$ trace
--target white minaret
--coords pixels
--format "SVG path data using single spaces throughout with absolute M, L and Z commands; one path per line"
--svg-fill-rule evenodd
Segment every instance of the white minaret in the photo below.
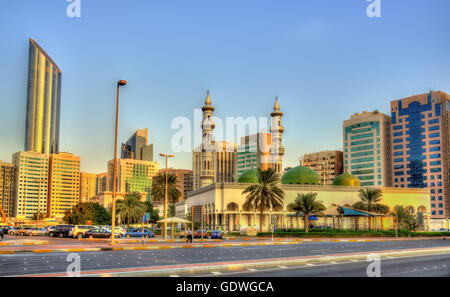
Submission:
M 273 109 L 275 110 L 271 114 L 272 120 L 271 125 L 272 141 L 271 150 L 272 168 L 278 173 L 282 173 L 282 157 L 284 154 L 284 148 L 282 144 L 282 135 L 284 131 L 284 127 L 281 124 L 281 119 L 283 114 L 280 110 L 279 102 L 277 97 Z
M 205 104 L 202 108 L 203 113 L 202 130 L 201 160 L 200 181 L 200 188 L 214 183 L 215 177 L 215 171 L 213 167 L 213 153 L 214 149 L 213 140 L 213 129 L 215 128 L 215 124 L 212 119 L 212 115 L 215 108 L 211 104 L 211 100 L 210 95 L 208 90 L 206 98 Z

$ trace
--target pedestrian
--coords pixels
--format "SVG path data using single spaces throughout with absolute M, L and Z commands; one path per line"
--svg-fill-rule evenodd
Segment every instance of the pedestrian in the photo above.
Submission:
M 186 242 L 188 242 L 192 243 L 192 240 L 193 236 L 191 228 L 189 228 L 187 232 L 187 237 Z

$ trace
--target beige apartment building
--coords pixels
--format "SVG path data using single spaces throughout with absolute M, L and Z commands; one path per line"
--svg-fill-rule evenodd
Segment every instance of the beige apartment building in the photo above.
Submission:
M 332 185 L 334 179 L 338 176 L 343 173 L 343 151 L 333 150 L 335 151 L 324 151 L 313 153 L 309 153 L 304 155 L 302 161 L 302 165 L 310 168 L 317 172 L 321 177 L 321 181 L 323 185 Z
M 37 214 L 39 208 L 39 213 L 47 213 L 48 185 L 49 155 L 31 151 L 26 152 L 21 151 L 13 154 L 12 159 L 16 172 L 14 186 L 14 210 L 11 216 L 17 219 L 31 219 L 34 214 Z
M 57 154 L 51 154 L 49 160 L 49 177 L 48 179 L 49 183 L 48 190 L 47 213 L 48 217 L 57 218 L 62 218 L 67 210 L 71 210 L 73 206 L 80 202 L 80 157 L 70 153 L 59 153 Z
M 96 195 L 96 190 L 97 174 L 93 173 L 91 173 L 81 172 L 80 177 L 80 202 L 90 202 Z
M 13 163 L 7 163 L 0 160 L 0 206 L 2 211 L 1 216 L 5 216 L 7 218 L 13 216 L 14 210 L 14 181 L 15 171 Z

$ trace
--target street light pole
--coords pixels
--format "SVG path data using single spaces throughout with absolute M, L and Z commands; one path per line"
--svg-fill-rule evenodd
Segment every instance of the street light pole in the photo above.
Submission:
M 115 209 L 116 191 L 116 187 L 117 165 L 117 145 L 118 127 L 118 123 L 119 101 L 119 90 L 120 86 L 125 86 L 128 82 L 124 80 L 119 80 L 117 83 L 117 92 L 116 105 L 115 128 L 115 135 L 114 154 L 113 177 L 112 201 L 112 214 L 111 241 L 111 245 L 115 244 L 114 243 L 115 235 Z
M 164 210 L 164 239 L 167 240 L 167 214 L 168 186 L 168 158 L 170 157 L 174 157 L 174 155 L 171 155 L 160 153 L 160 157 L 161 156 L 166 158 L 165 180 L 165 191 Z

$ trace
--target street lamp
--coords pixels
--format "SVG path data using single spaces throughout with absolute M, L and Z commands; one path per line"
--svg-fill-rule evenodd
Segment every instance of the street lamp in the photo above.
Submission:
M 118 122 L 119 100 L 119 90 L 120 86 L 125 86 L 128 82 L 124 80 L 119 80 L 117 83 L 117 93 L 116 106 L 115 127 L 115 136 L 114 155 L 113 176 L 112 202 L 112 216 L 111 245 L 115 244 L 114 243 L 115 235 L 115 210 L 116 190 L 116 186 L 117 164 L 117 144 L 118 126 Z
M 34 181 L 38 181 L 39 185 L 38 183 L 38 202 L 37 219 L 37 227 L 39 228 L 40 212 L 40 195 L 41 183 L 41 179 L 39 178 L 40 179 L 36 178 L 33 178 Z
M 167 240 L 167 209 L 168 191 L 168 158 L 170 157 L 174 157 L 174 155 L 172 155 L 160 153 L 160 157 L 161 156 L 166 158 L 165 180 L 166 178 L 165 185 L 165 191 L 164 210 L 164 239 Z

